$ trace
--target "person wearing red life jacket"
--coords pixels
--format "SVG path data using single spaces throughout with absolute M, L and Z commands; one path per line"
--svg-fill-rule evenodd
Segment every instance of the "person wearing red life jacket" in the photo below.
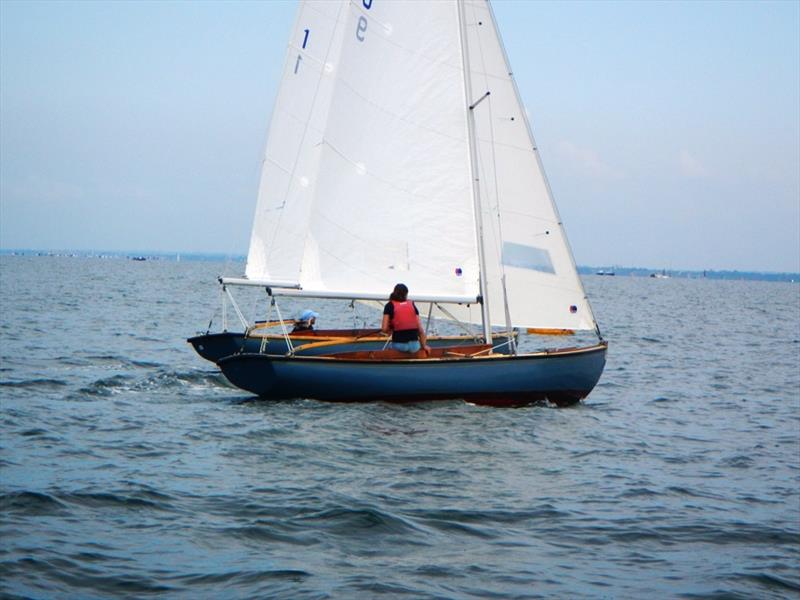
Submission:
M 399 282 L 394 288 L 389 301 L 384 307 L 381 331 L 386 334 L 392 333 L 392 348 L 403 352 L 416 353 L 422 348 L 426 353 L 430 351 L 426 339 L 425 332 L 420 322 L 418 310 L 412 301 L 407 299 L 408 287 Z

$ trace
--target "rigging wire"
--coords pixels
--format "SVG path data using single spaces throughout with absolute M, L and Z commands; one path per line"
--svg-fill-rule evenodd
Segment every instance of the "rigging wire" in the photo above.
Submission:
M 205 331 L 206 335 L 210 334 L 213 322 L 214 319 L 217 313 L 217 308 L 220 303 L 225 303 L 222 286 L 220 286 L 218 293 L 217 301 L 215 302 L 214 307 L 211 314 L 206 332 Z
M 260 353 L 264 353 L 268 344 L 268 334 L 264 333 L 262 336 L 260 346 Z M 266 322 L 269 323 L 271 318 L 272 310 L 272 302 L 268 302 L 268 307 L 266 315 Z M 267 296 L 269 299 L 269 294 L 267 291 Z M 245 348 L 243 344 L 242 349 Z
M 280 324 L 282 332 L 286 341 L 288 349 L 288 355 L 294 355 L 295 351 L 294 347 L 291 340 L 289 333 L 286 327 L 286 323 L 283 318 L 278 304 L 275 296 L 272 296 L 272 303 L 276 310 Z

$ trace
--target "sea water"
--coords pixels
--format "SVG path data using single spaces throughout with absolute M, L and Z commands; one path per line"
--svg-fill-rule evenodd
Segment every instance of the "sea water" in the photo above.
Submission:
M 800 595 L 800 285 L 780 283 L 586 276 L 584 283 L 609 346 L 607 369 L 593 394 L 575 408 L 491 409 L 456 401 L 398 406 L 384 403 L 335 405 L 306 400 L 266 403 L 230 386 L 214 365 L 199 358 L 184 339 L 205 328 L 219 303 L 216 275 L 239 273 L 241 266 L 210 262 L 133 261 L 51 257 L 1 257 L 0 394 L 3 421 L 0 456 L 0 593 L 6 597 L 63 598 L 153 597 L 414 598 L 788 598 Z M 322 326 L 378 325 L 379 310 L 314 305 Z M 267 314 L 263 297 L 241 308 Z M 284 314 L 302 308 L 288 302 Z

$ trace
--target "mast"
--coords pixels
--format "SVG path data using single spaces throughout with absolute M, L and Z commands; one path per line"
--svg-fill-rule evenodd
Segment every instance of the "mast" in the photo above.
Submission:
M 458 15 L 461 50 L 464 78 L 465 100 L 468 106 L 467 117 L 468 140 L 470 159 L 470 173 L 472 181 L 472 191 L 477 241 L 480 297 L 484 337 L 487 344 L 492 344 L 491 323 L 489 309 L 487 283 L 485 269 L 486 262 L 485 257 L 483 228 L 482 207 L 480 199 L 479 179 L 474 111 L 475 107 L 489 95 L 488 91 L 473 103 L 471 98 L 472 92 L 466 24 L 463 0 L 456 0 Z

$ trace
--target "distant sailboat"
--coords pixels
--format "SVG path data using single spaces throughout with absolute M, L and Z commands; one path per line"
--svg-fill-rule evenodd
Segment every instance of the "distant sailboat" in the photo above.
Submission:
M 217 360 L 225 376 L 238 387 L 271 399 L 300 397 L 336 401 L 465 399 L 474 402 L 508 407 L 545 400 L 561 405 L 573 404 L 593 390 L 604 368 L 607 343 L 603 340 L 577 272 L 488 2 L 484 0 L 405 2 L 382 0 L 305 0 L 300 2 L 271 123 L 244 278 L 222 278 L 223 288 L 240 285 L 264 287 L 275 305 L 284 298 L 322 298 L 385 301 L 398 280 L 408 285 L 411 300 L 437 308 L 440 318 L 481 325 L 479 344 L 434 348 L 430 356 L 405 354 L 390 350 L 344 351 L 341 347 L 313 356 L 295 352 L 285 326 L 286 356 L 246 349 Z M 520 353 L 513 334 L 521 327 L 529 331 L 595 330 L 599 342 L 588 347 Z M 509 355 L 497 353 L 497 334 L 502 335 Z

